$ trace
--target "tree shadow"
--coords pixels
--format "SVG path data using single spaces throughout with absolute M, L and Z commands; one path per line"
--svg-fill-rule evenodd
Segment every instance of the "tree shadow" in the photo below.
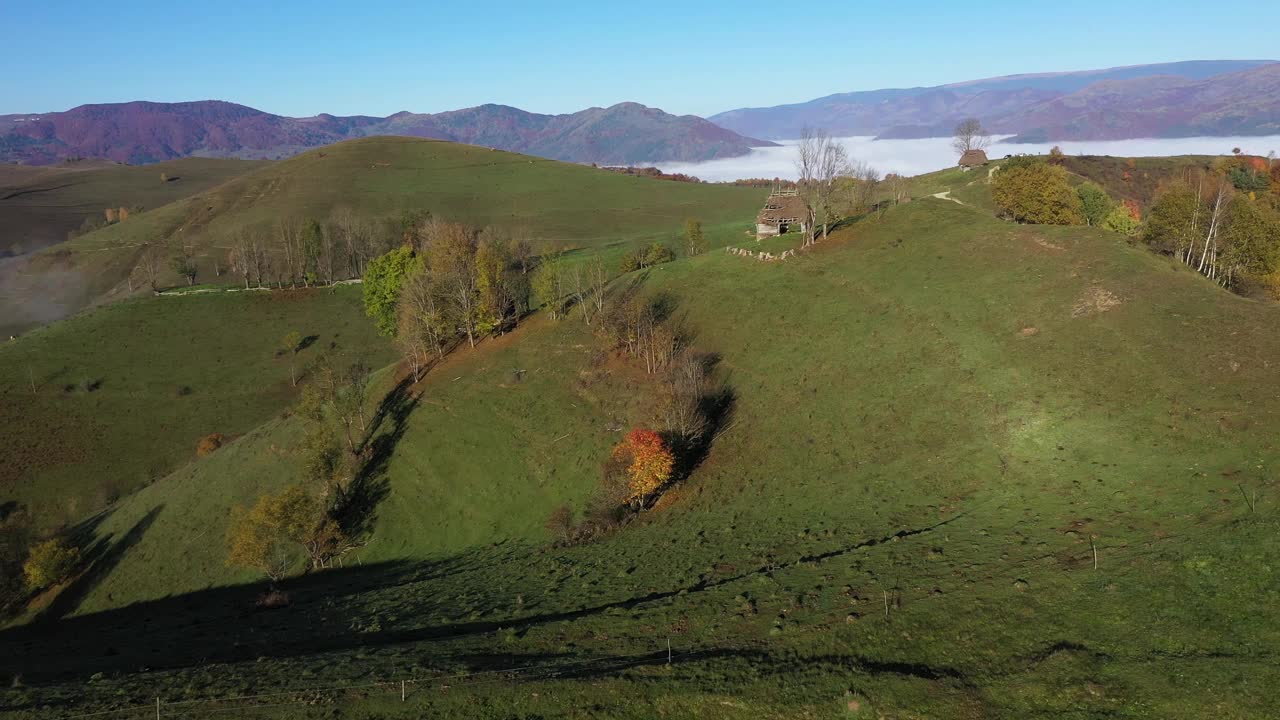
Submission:
M 74 528 L 68 534 L 80 549 L 82 562 L 87 568 L 58 594 L 48 606 L 38 614 L 36 623 L 45 623 L 60 619 L 74 612 L 91 590 L 110 574 L 128 550 L 135 546 L 150 527 L 163 508 L 162 504 L 151 510 L 118 539 L 113 540 L 111 535 L 99 536 L 96 531 L 110 513 L 101 513 Z
M 388 464 L 407 428 L 408 419 L 420 401 L 420 395 L 412 393 L 413 377 L 404 377 L 382 399 L 370 422 L 360 445 L 359 455 L 361 462 L 351 481 L 338 497 L 333 517 L 349 538 L 365 538 L 371 534 L 376 516 L 376 508 L 389 493 Z

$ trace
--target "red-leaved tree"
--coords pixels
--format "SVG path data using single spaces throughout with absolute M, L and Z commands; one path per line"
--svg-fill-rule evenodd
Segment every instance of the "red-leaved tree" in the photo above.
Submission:
M 637 428 L 631 431 L 622 442 L 613 450 L 613 460 L 626 468 L 629 492 L 628 503 L 641 500 L 658 489 L 670 479 L 674 463 L 674 455 L 659 434 L 653 430 Z

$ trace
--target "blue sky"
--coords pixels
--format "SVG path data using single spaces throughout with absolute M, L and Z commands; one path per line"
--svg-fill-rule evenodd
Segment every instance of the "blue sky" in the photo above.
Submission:
M 84 103 L 224 99 L 285 115 L 433 112 L 495 101 L 539 112 L 564 112 L 630 100 L 680 113 L 709 114 L 738 107 L 802 101 L 834 92 L 938 84 L 1003 74 L 1081 69 L 1178 60 L 1279 56 L 1280 2 L 1094 1 L 991 0 L 987 2 L 672 2 L 355 2 L 336 4 L 283 1 L 188 3 L 181 0 L 105 3 L 0 0 L 0 114 L 62 110 Z

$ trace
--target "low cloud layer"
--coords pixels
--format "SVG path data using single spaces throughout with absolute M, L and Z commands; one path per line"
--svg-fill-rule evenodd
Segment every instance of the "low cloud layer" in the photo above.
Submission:
M 1229 154 L 1236 146 L 1251 154 L 1264 155 L 1273 150 L 1280 154 L 1280 136 L 1257 137 L 1204 137 L 1169 139 L 1140 139 L 1116 141 L 1089 141 L 1034 144 L 1013 144 L 994 142 L 987 152 L 994 159 L 1010 154 L 1045 154 L 1056 143 L 1068 154 L 1107 155 L 1129 157 L 1199 154 L 1210 155 Z M 949 138 L 932 138 L 913 140 L 875 140 L 870 137 L 840 138 L 852 159 L 868 163 L 882 173 L 894 172 L 913 176 L 955 165 L 956 157 Z M 784 146 L 754 149 L 749 155 L 698 163 L 662 163 L 657 166 L 665 172 L 686 173 L 708 181 L 728 181 L 743 178 L 795 178 L 795 141 L 784 141 Z

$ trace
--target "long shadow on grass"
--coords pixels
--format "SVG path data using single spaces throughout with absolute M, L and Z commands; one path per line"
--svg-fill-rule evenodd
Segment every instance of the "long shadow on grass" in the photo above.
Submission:
M 414 626 L 416 616 L 431 616 L 454 607 L 458 584 L 449 582 L 451 576 L 481 574 L 494 563 L 519 562 L 519 557 L 494 558 L 495 548 L 476 549 L 441 561 L 418 563 L 396 562 L 328 570 L 284 581 L 279 585 L 295 600 L 289 609 L 257 610 L 253 600 L 266 587 L 264 582 L 217 588 L 135 604 L 123 608 L 0 631 L 0 677 L 21 675 L 26 685 L 86 677 L 95 673 L 135 672 L 140 668 L 167 669 L 249 661 L 258 658 L 290 658 L 361 648 L 366 651 L 412 643 L 424 643 L 473 638 L 502 630 L 519 633 L 541 625 L 572 621 L 709 591 L 787 567 L 832 559 L 893 541 L 931 532 L 961 517 L 955 516 L 931 526 L 907 529 L 826 552 L 800 557 L 786 563 L 770 563 L 729 576 L 702 579 L 696 583 L 600 603 L 577 609 L 490 620 Z M 399 616 L 404 627 L 383 630 L 377 627 L 390 616 Z
M 89 592 L 101 582 L 117 565 L 125 553 L 139 542 L 164 507 L 163 503 L 151 510 L 118 539 L 113 541 L 112 536 L 98 537 L 97 530 L 109 513 L 97 515 L 71 531 L 70 535 L 81 550 L 81 557 L 86 569 L 64 589 L 56 597 L 39 615 L 37 622 L 45 623 L 57 620 L 75 611 Z
M 362 462 L 351 483 L 344 491 L 338 505 L 335 518 L 349 538 L 364 538 L 371 534 L 376 517 L 376 508 L 389 493 L 388 464 L 405 432 L 409 417 L 420 402 L 420 397 L 412 393 L 412 379 L 406 377 L 384 396 L 373 416 L 361 444 Z

